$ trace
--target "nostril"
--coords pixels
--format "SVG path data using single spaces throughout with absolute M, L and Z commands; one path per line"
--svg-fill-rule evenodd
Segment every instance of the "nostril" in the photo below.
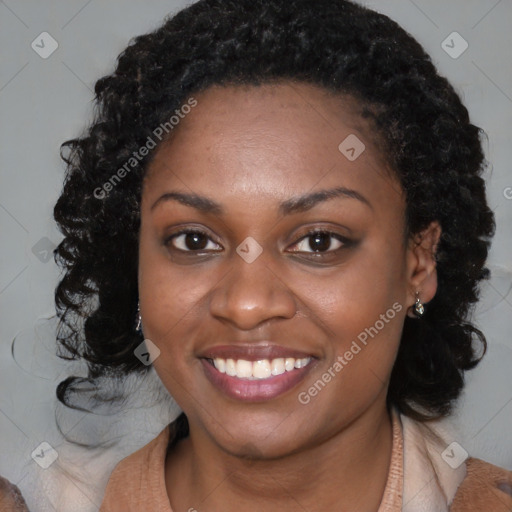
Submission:
M 497 486 L 501 491 L 506 493 L 512 496 L 512 484 L 505 482 L 500 482 Z

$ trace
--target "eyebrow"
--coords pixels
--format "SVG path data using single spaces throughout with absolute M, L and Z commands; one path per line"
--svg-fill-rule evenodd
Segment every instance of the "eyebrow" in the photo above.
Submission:
M 279 212 L 283 215 L 289 215 L 295 213 L 308 211 L 319 203 L 338 197 L 343 198 L 356 199 L 370 208 L 373 209 L 372 205 L 363 195 L 356 191 L 345 187 L 336 187 L 336 188 L 317 191 L 293 198 L 282 202 L 279 207 Z M 211 199 L 201 195 L 176 192 L 167 192 L 158 198 L 151 207 L 151 212 L 158 205 L 164 202 L 173 200 L 185 205 L 192 207 L 204 213 L 210 213 L 221 216 L 224 212 L 223 206 Z
M 167 192 L 158 198 L 151 207 L 151 211 L 155 209 L 155 207 L 163 202 L 174 200 L 188 206 L 190 206 L 204 213 L 213 213 L 219 215 L 223 215 L 223 209 L 220 204 L 206 197 L 195 194 L 190 194 L 175 192 Z
M 279 208 L 280 214 L 287 215 L 294 213 L 307 211 L 311 209 L 319 203 L 328 200 L 339 197 L 344 198 L 356 199 L 370 208 L 373 209 L 373 207 L 369 201 L 361 194 L 355 190 L 344 187 L 336 187 L 336 188 L 317 191 L 284 201 Z

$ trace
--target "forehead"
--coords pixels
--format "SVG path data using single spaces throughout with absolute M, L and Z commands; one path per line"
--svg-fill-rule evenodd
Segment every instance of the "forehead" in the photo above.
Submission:
M 381 142 L 370 122 L 362 117 L 360 104 L 351 97 L 332 94 L 323 88 L 303 83 L 282 83 L 253 86 L 214 86 L 194 96 L 198 104 L 181 119 L 169 138 L 157 149 L 146 175 L 145 193 L 152 195 L 165 187 L 176 186 L 201 193 L 214 190 L 223 195 L 245 195 L 249 199 L 256 196 L 282 199 L 311 190 L 339 186 L 364 189 L 372 195 L 383 195 L 383 183 L 395 190 L 395 197 L 399 188 L 380 148 Z

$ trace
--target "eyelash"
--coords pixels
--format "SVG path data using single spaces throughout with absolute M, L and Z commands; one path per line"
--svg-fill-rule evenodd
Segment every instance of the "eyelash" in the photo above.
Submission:
M 337 233 L 323 229 L 313 228 L 304 233 L 292 246 L 295 246 L 311 237 L 315 235 L 328 235 L 331 239 L 335 239 L 343 245 L 333 250 L 321 251 L 291 251 L 300 254 L 310 254 L 317 258 L 327 255 L 331 256 L 338 251 L 351 247 L 355 245 L 355 241 L 347 238 Z M 197 234 L 205 237 L 210 241 L 212 241 L 218 245 L 206 232 L 197 228 L 192 229 L 185 229 L 173 234 L 165 239 L 164 244 L 167 247 L 172 246 L 172 241 L 183 235 Z M 197 255 L 206 251 L 211 252 L 211 249 L 187 250 L 171 247 L 171 249 L 182 253 L 188 253 Z M 217 250 L 213 250 L 213 252 L 221 252 Z

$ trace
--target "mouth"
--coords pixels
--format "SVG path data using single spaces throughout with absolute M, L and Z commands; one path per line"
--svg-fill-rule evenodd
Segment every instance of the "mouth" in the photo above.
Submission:
M 275 398 L 289 391 L 296 386 L 303 380 L 312 368 L 317 359 L 312 355 L 274 346 L 227 346 L 213 348 L 200 358 L 206 377 L 214 386 L 218 390 L 232 399 L 252 402 L 265 401 Z
M 267 359 L 252 361 L 241 359 L 230 359 L 216 358 L 207 360 L 217 371 L 223 374 L 240 379 L 257 380 L 269 379 L 273 376 L 277 376 L 289 372 L 306 367 L 312 361 L 312 357 L 307 357 L 298 359 L 291 357 L 285 358 L 276 358 L 271 360 Z

